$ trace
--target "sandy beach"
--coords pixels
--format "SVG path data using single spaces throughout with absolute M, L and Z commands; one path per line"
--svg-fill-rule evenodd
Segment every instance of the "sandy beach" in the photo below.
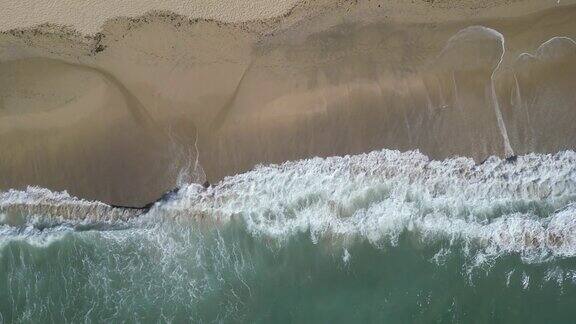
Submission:
M 148 3 L 115 6 L 112 1 L 85 2 L 85 15 L 64 15 L 65 9 L 75 5 L 62 1 L 53 6 L 39 4 L 41 14 L 31 14 L 31 2 L 13 3 L 0 19 L 0 175 L 0 189 L 37 185 L 55 190 L 67 190 L 76 196 L 129 206 L 141 206 L 182 182 L 214 182 L 264 163 L 275 163 L 309 157 L 354 154 L 379 149 L 418 150 L 433 158 L 468 156 L 479 162 L 494 154 L 503 157 L 533 152 L 550 153 L 573 148 L 576 141 L 576 95 L 572 89 L 576 81 L 576 1 L 347 1 L 325 0 L 311 3 L 258 1 L 247 7 L 238 1 L 226 5 L 204 2 L 189 7 L 172 0 L 161 7 Z

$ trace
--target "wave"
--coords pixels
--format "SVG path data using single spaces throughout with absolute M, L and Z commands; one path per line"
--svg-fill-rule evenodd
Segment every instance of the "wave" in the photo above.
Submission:
M 482 245 L 489 254 L 519 253 L 530 260 L 542 260 L 552 256 L 572 256 L 576 252 L 573 235 L 576 192 L 576 153 L 565 152 L 554 155 L 526 155 L 512 162 L 494 157 L 479 165 L 469 158 L 458 158 L 441 161 L 433 161 L 416 151 L 403 153 L 396 151 L 383 150 L 363 155 L 306 160 L 273 166 L 261 166 L 248 173 L 227 178 L 218 185 L 205 191 L 196 186 L 185 187 L 174 200 L 156 207 L 156 212 L 172 215 L 184 214 L 199 217 L 212 217 L 224 222 L 239 216 L 252 233 L 285 240 L 298 233 L 310 232 L 313 241 L 337 237 L 347 239 L 362 238 L 376 246 L 396 243 L 404 232 L 417 233 L 424 241 L 439 238 L 464 241 Z
M 145 213 L 136 223 L 155 222 L 160 218 L 193 218 L 202 222 L 226 223 L 237 219 L 254 235 L 285 241 L 296 235 L 309 232 L 313 242 L 324 240 L 365 240 L 376 246 L 395 245 L 403 233 L 411 233 L 424 242 L 445 239 L 481 247 L 485 255 L 496 256 L 506 253 L 518 253 L 528 261 L 544 261 L 552 257 L 572 257 L 576 252 L 576 219 L 576 153 L 568 151 L 552 155 L 532 154 L 509 160 L 492 157 L 478 165 L 470 158 L 455 158 L 436 162 L 416 151 L 404 152 L 383 150 L 354 156 L 309 159 L 277 165 L 259 166 L 250 172 L 226 178 L 214 187 L 205 188 L 194 184 L 183 187 L 168 200 L 154 205 L 150 211 L 112 207 L 103 203 L 87 201 L 71 197 L 66 193 L 31 187 L 24 191 L 11 190 L 0 195 L 0 209 L 4 216 L 2 223 L 12 225 L 30 225 L 29 218 L 39 225 L 38 217 L 50 218 L 60 224 L 70 219 L 86 222 L 125 222 Z
M 72 197 L 66 193 L 31 187 L 23 191 L 11 190 L 0 194 L 0 281 L 0 316 L 9 322 L 31 320 L 42 317 L 57 321 L 118 320 L 250 322 L 283 321 L 314 321 L 314 315 L 341 321 L 359 321 L 369 310 L 382 309 L 368 318 L 404 322 L 415 318 L 457 321 L 453 318 L 509 318 L 510 295 L 537 300 L 556 300 L 576 293 L 576 273 L 572 265 L 576 251 L 576 152 L 566 151 L 552 155 L 532 154 L 506 159 L 492 157 L 480 164 L 463 157 L 435 161 L 416 151 L 403 152 L 384 150 L 360 155 L 311 159 L 257 167 L 250 172 L 226 178 L 210 188 L 189 184 L 147 210 L 125 209 Z M 480 305 L 468 296 L 472 287 L 491 287 L 508 292 L 502 296 L 488 295 L 484 297 L 501 304 L 491 312 L 489 305 Z M 557 316 L 570 313 L 566 307 L 563 312 L 537 314 L 526 310 L 525 316 Z M 356 300 L 338 299 L 345 295 Z M 364 311 L 350 312 L 351 307 Z

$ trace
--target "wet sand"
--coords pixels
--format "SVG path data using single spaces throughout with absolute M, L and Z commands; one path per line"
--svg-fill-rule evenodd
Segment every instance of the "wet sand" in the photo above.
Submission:
M 352 154 L 383 148 L 404 150 L 417 149 L 436 159 L 459 155 L 470 156 L 480 162 L 490 155 L 508 156 L 533 152 L 549 153 L 576 147 L 576 18 L 576 1 L 493 1 L 375 2 L 324 1 L 299 4 L 275 18 L 230 23 L 192 18 L 168 12 L 152 12 L 138 17 L 109 19 L 98 33 L 48 25 L 7 30 L 0 35 L 0 190 L 36 185 L 56 190 L 67 190 L 73 195 L 119 205 L 138 206 L 153 200 L 179 183 L 188 181 L 215 182 L 225 176 L 245 171 L 260 163 L 274 163 L 308 157 Z

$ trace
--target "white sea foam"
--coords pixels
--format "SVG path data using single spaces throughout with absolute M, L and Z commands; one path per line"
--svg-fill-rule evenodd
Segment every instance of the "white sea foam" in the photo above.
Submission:
M 52 223 L 54 224 L 63 222 L 66 220 L 86 220 L 87 222 L 100 221 L 110 221 L 127 220 L 139 214 L 139 212 L 135 210 L 116 208 L 101 202 L 84 200 L 69 195 L 66 191 L 56 192 L 43 188 L 30 186 L 23 190 L 15 190 L 13 189 L 0 193 L 0 224 L 15 225 L 21 225 L 33 223 L 39 224 Z
M 414 232 L 425 242 L 443 239 L 483 247 L 484 257 L 496 256 L 505 253 L 518 253 L 528 261 L 539 261 L 556 256 L 568 257 L 576 255 L 576 205 L 571 203 L 576 200 L 576 153 L 570 151 L 551 155 L 532 154 L 520 157 L 515 161 L 508 161 L 493 157 L 478 166 L 469 158 L 457 158 L 434 162 L 416 151 L 402 153 L 397 151 L 384 150 L 355 156 L 319 158 L 268 166 L 260 166 L 251 172 L 227 178 L 215 187 L 204 190 L 196 184 L 182 189 L 174 199 L 153 209 L 153 213 L 202 218 L 208 217 L 222 222 L 240 218 L 254 235 L 271 237 L 281 240 L 288 239 L 298 233 L 310 232 L 312 240 L 317 241 L 329 238 L 364 239 L 377 246 L 396 243 L 403 232 Z
M 509 161 L 493 157 L 478 166 L 473 160 L 461 157 L 435 162 L 417 151 L 404 152 L 384 150 L 352 156 L 310 159 L 269 166 L 259 166 L 250 172 L 226 178 L 215 186 L 207 189 L 197 185 L 189 185 L 183 188 L 169 201 L 156 204 L 149 213 L 132 224 L 137 226 L 153 224 L 163 219 L 190 218 L 209 221 L 219 227 L 231 220 L 240 220 L 251 234 L 283 242 L 303 233 L 309 233 L 313 242 L 352 242 L 356 240 L 365 240 L 378 247 L 396 244 L 403 233 L 414 234 L 423 245 L 441 240 L 461 244 L 480 264 L 504 254 L 518 254 L 527 262 L 540 262 L 556 257 L 573 257 L 576 253 L 576 175 L 576 152 L 568 151 L 550 155 L 531 154 Z M 81 201 L 63 193 L 55 193 L 30 187 L 26 192 L 11 191 L 0 195 L 0 209 L 9 205 L 45 206 L 49 203 L 84 212 L 82 219 L 87 222 L 85 210 L 75 206 L 99 206 L 97 210 L 120 213 L 105 204 Z M 53 217 L 63 209 L 47 209 Z M 103 219 L 103 215 L 97 214 L 96 219 Z

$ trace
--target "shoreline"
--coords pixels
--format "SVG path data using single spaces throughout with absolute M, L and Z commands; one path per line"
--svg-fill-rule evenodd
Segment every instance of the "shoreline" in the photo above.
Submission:
M 576 82 L 574 43 L 569 41 L 576 38 L 575 5 L 533 13 L 543 2 L 524 1 L 511 5 L 507 11 L 498 6 L 473 10 L 516 17 L 507 19 L 458 16 L 463 20 L 438 23 L 414 22 L 418 15 L 402 15 L 400 2 L 390 2 L 398 7 L 373 10 L 379 4 L 361 1 L 356 4 L 326 0 L 313 7 L 297 6 L 287 15 L 262 22 L 230 24 L 188 18 L 169 13 L 150 14 L 137 18 L 118 18 L 106 23 L 101 32 L 92 38 L 62 27 L 46 26 L 41 28 L 0 33 L 0 175 L 0 190 L 36 185 L 117 205 L 140 206 L 183 182 L 214 183 L 226 176 L 250 170 L 254 165 L 321 156 L 355 154 L 384 148 L 406 150 L 419 149 L 432 158 L 441 159 L 457 155 L 472 157 L 479 162 L 492 155 L 521 155 L 529 152 L 550 153 L 575 148 L 576 133 L 570 122 L 576 119 L 573 104 L 576 100 L 570 85 Z M 512 10 L 523 3 L 528 16 Z M 428 8 L 426 4 L 417 2 L 413 8 Z M 496 6 L 501 0 L 482 3 Z M 394 12 L 405 21 L 395 20 Z M 434 6 L 452 3 L 444 0 Z M 461 13 L 457 7 L 448 13 Z

